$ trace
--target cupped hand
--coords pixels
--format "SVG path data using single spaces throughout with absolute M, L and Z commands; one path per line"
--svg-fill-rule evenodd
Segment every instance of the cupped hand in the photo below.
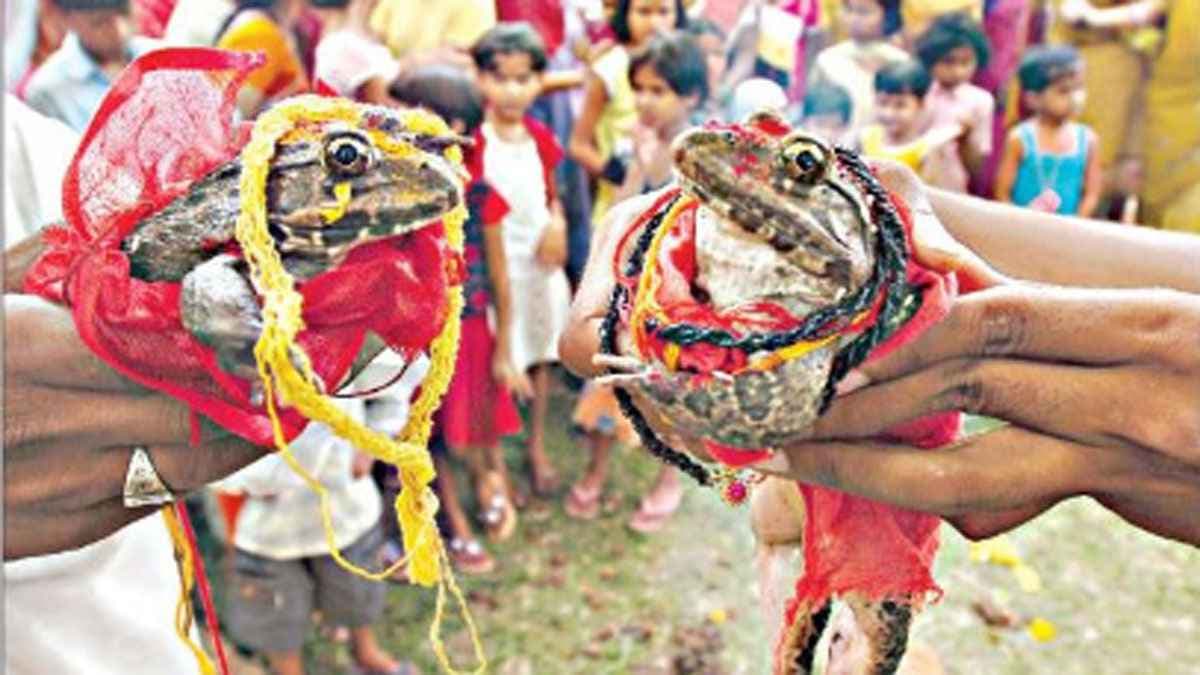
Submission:
M 155 467 L 169 488 L 179 496 L 235 471 L 269 451 L 203 424 L 201 445 L 191 446 L 191 415 L 186 405 L 128 382 L 102 362 L 78 339 L 70 311 L 30 295 L 5 294 L 4 498 L 5 558 L 10 559 L 76 548 L 98 540 L 156 509 L 149 507 L 130 509 L 123 506 L 122 491 L 132 446 L 146 445 Z
M 914 242 L 918 259 L 932 268 L 956 270 L 983 290 L 956 298 L 946 319 L 887 357 L 865 365 L 849 377 L 844 392 L 813 428 L 812 441 L 786 447 L 761 469 L 947 517 L 968 536 L 989 536 L 1021 524 L 1068 496 L 1089 495 L 1135 525 L 1164 536 L 1200 544 L 1200 416 L 1200 296 L 1162 289 L 1122 290 L 1084 289 L 1020 283 L 1000 276 L 946 234 L 923 198 L 919 184 L 889 169 L 880 176 L 912 204 L 915 218 Z M 889 428 L 930 413 L 959 410 L 1005 420 L 1005 427 L 941 449 L 925 451 L 877 439 Z

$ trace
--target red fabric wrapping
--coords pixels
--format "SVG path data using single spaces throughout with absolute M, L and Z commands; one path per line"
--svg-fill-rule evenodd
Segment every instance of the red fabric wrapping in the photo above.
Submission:
M 131 277 L 128 258 L 120 251 L 120 242 L 138 222 L 188 190 L 194 181 L 235 156 L 249 136 L 231 124 L 236 92 L 247 73 L 261 63 L 261 56 L 199 48 L 154 51 L 131 64 L 116 82 L 84 136 L 64 182 L 65 225 L 46 231 L 44 252 L 25 277 L 25 290 L 71 306 L 80 338 L 111 367 L 136 382 L 179 399 L 218 424 L 256 444 L 273 445 L 272 427 L 264 409 L 249 404 L 250 383 L 219 369 L 213 352 L 181 327 L 179 282 L 144 282 Z M 462 260 L 446 244 L 441 224 L 411 234 L 356 247 L 343 264 L 298 286 L 304 300 L 305 329 L 297 338 L 326 384 L 342 380 L 369 329 L 379 334 L 389 345 L 406 356 L 427 345 L 440 330 L 446 317 L 446 288 L 462 281 Z M 295 437 L 308 421 L 287 408 L 280 415 L 288 438 Z

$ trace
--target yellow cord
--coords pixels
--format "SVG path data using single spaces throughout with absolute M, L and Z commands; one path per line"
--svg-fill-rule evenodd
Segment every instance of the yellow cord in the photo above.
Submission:
M 176 562 L 181 582 L 181 593 L 176 605 L 175 624 L 177 634 L 193 654 L 203 675 L 214 675 L 217 670 L 203 649 L 192 640 L 190 634 L 193 617 L 191 594 L 194 587 L 194 576 L 195 568 L 191 550 L 182 526 L 172 505 L 162 507 L 161 512 L 170 533 Z
M 254 351 L 276 446 L 284 459 L 320 497 L 322 520 L 331 555 L 345 569 L 364 578 L 381 581 L 407 563 L 409 577 L 416 584 L 438 587 L 437 606 L 429 634 L 440 664 L 448 672 L 457 673 L 450 663 L 440 638 L 446 588 L 453 594 L 467 625 L 479 664 L 473 672 L 482 673 L 487 665 L 474 623 L 452 572 L 434 519 L 439 503 L 428 486 L 436 474 L 427 448 L 432 416 L 450 382 L 458 347 L 460 313 L 464 302 L 460 285 L 447 289 L 447 317 L 443 329 L 431 344 L 431 366 L 405 428 L 396 440 L 368 428 L 346 414 L 319 392 L 308 356 L 294 344 L 303 327 L 301 299 L 268 232 L 266 216 L 266 180 L 277 143 L 313 133 L 305 123 L 342 121 L 362 129 L 362 107 L 343 99 L 307 96 L 287 100 L 261 115 L 243 152 L 240 182 L 241 207 L 236 232 L 254 284 L 263 301 L 263 331 Z M 394 502 L 407 556 L 388 569 L 372 573 L 344 559 L 335 542 L 328 490 L 295 460 L 285 439 L 277 407 L 284 400 L 308 419 L 324 423 L 338 435 L 365 452 L 398 468 L 402 489 Z M 418 133 L 449 135 L 451 130 L 437 117 L 416 111 L 396 111 L 406 128 Z M 462 205 L 442 219 L 447 240 L 453 250 L 462 252 L 466 211 Z M 386 156 L 398 157 L 419 152 L 418 148 L 375 130 L 366 131 Z M 446 151 L 447 159 L 461 165 L 461 152 L 455 146 Z M 340 206 L 348 199 L 348 190 L 335 191 Z

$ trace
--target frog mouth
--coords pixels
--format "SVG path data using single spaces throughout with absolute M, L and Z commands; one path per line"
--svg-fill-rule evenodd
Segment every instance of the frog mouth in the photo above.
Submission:
M 268 224 L 268 230 L 282 252 L 296 253 L 333 258 L 339 257 L 358 244 L 404 235 L 438 222 L 445 213 L 440 205 L 417 205 L 398 209 L 391 209 L 373 214 L 354 212 L 346 214 L 331 224 L 317 227 L 299 224 L 293 219 L 289 222 L 282 219 L 271 219 Z

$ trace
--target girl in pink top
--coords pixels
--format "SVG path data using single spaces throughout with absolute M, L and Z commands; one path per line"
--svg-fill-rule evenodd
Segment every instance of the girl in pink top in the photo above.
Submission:
M 925 161 L 922 172 L 926 180 L 933 185 L 958 192 L 966 192 L 973 176 L 978 175 L 992 151 L 992 121 L 995 105 L 992 95 L 985 90 L 971 83 L 977 69 L 986 66 L 989 58 L 989 46 L 981 26 L 965 14 L 950 14 L 939 17 L 917 41 L 915 47 L 917 55 L 931 74 L 933 82 L 925 98 L 925 108 L 930 116 L 930 127 L 960 124 L 967 130 L 959 142 L 944 145 L 934 151 Z

